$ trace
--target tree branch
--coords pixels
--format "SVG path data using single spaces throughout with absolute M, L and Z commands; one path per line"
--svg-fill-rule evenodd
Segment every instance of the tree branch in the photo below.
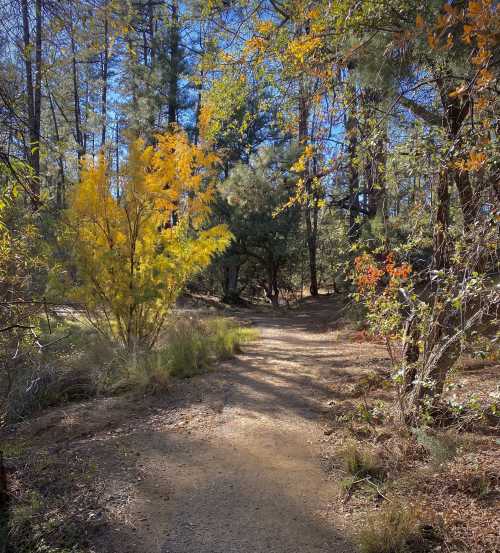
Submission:
M 413 114 L 422 119 L 427 123 L 434 126 L 443 126 L 443 118 L 438 114 L 429 110 L 420 104 L 414 101 L 403 96 L 400 96 L 399 102 L 405 107 L 410 110 Z

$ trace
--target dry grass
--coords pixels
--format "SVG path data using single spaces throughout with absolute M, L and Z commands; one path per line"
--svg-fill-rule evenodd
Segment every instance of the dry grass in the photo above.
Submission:
M 344 471 L 356 479 L 368 477 L 381 482 L 385 477 L 385 469 L 379 456 L 374 452 L 353 442 L 349 442 L 344 448 L 340 450 L 338 455 Z
M 15 373 L 15 382 L 8 396 L 0 399 L 0 421 L 13 422 L 28 418 L 47 408 L 102 395 L 117 394 L 133 390 L 150 393 L 167 391 L 172 377 L 185 378 L 206 371 L 217 361 L 228 359 L 238 352 L 243 344 L 255 339 L 257 335 L 253 329 L 240 327 L 229 319 L 220 317 L 202 318 L 174 317 L 163 335 L 162 347 L 153 352 L 130 354 L 117 345 L 105 340 L 94 331 L 75 322 L 62 320 L 54 324 L 50 336 L 41 341 L 52 341 L 55 345 L 39 356 L 32 365 L 21 367 Z
M 437 468 L 450 461 L 457 455 L 460 446 L 463 441 L 457 433 L 452 431 L 446 431 L 438 432 L 423 428 L 414 430 L 417 443 L 423 447 L 429 455 L 432 465 Z
M 207 320 L 185 319 L 176 319 L 170 326 L 164 337 L 163 346 L 156 351 L 129 357 L 125 362 L 121 376 L 113 385 L 115 389 L 132 389 L 155 393 L 167 390 L 171 378 L 188 378 L 208 370 L 215 362 L 228 359 L 240 351 L 242 345 L 257 338 L 256 330 L 241 327 L 228 319 L 220 318 L 212 318 Z
M 355 535 L 355 540 L 359 548 L 360 553 L 409 553 L 417 551 L 417 546 L 421 550 L 425 540 L 422 535 L 420 522 L 414 510 L 398 503 L 390 503 L 378 511 L 368 514 L 359 531 Z

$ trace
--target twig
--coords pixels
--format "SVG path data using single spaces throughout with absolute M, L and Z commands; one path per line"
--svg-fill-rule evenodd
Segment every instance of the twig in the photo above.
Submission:
M 49 317 L 46 300 L 44 297 L 44 310 L 46 318 L 49 331 L 50 334 L 52 334 L 52 330 Z
M 343 502 L 345 504 L 348 502 L 352 495 L 354 486 L 359 483 L 363 482 L 364 481 L 368 481 L 369 477 L 365 477 L 365 478 L 360 479 L 353 482 L 350 485 Z
M 370 477 L 367 477 L 366 480 L 368 483 L 374 487 L 379 495 L 384 499 L 389 502 L 393 502 L 389 499 L 383 494 L 382 493 L 379 488 L 375 483 L 370 480 Z
M 27 325 L 15 324 L 2 328 L 0 328 L 0 332 L 5 332 L 9 330 L 17 328 L 29 330 L 35 328 L 35 327 Z
M 57 343 L 70 337 L 72 333 L 68 333 L 68 334 L 50 342 L 45 344 L 41 344 L 41 348 L 44 349 L 53 345 Z

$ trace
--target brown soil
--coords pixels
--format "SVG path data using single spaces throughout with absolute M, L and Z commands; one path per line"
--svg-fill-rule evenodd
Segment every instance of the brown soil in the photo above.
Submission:
M 261 338 L 246 347 L 244 353 L 207 374 L 174 383 L 168 395 L 152 398 L 103 398 L 51 411 L 37 419 L 16 426 L 6 438 L 12 447 L 8 465 L 11 470 L 11 492 L 20 499 L 27 484 L 37 489 L 49 505 L 47 517 L 53 519 L 47 542 L 69 543 L 70 528 L 84 551 L 99 553 L 345 553 L 354 551 L 348 532 L 351 507 L 366 508 L 352 500 L 347 506 L 339 495 L 339 474 L 331 471 L 322 456 L 333 454 L 342 442 L 345 430 L 337 431 L 338 423 L 332 424 L 342 409 L 352 410 L 355 386 L 362 375 L 386 370 L 389 362 L 383 345 L 361 341 L 358 333 L 335 329 L 340 307 L 333 299 L 306 300 L 298 310 L 260 313 L 245 311 L 241 318 L 259 328 Z

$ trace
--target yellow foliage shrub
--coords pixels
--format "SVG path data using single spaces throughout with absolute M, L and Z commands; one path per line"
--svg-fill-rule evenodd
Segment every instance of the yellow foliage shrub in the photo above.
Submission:
M 208 265 L 213 255 L 224 250 L 231 237 L 226 225 L 206 227 L 214 190 L 212 182 L 218 157 L 190 143 L 185 133 L 175 131 L 158 136 L 154 147 L 137 140 L 130 144 L 128 162 L 119 176 L 119 187 L 112 183 L 104 155 L 95 160 L 87 159 L 84 163 L 80 182 L 71 195 L 67 219 L 73 241 L 79 281 L 74 291 L 74 299 L 85 304 L 94 326 L 104 333 L 118 339 L 130 350 L 153 346 L 175 300 L 189 279 Z

